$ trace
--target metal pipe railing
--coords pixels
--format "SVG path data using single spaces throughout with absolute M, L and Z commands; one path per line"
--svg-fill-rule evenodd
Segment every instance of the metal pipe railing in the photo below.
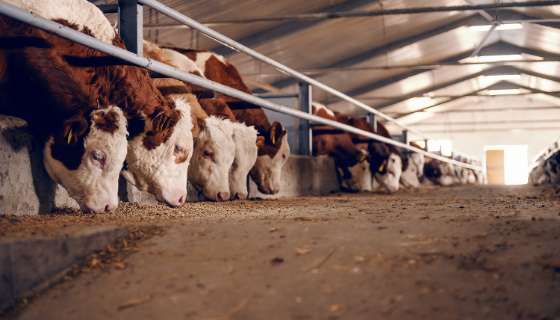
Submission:
M 242 52 L 260 61 L 272 66 L 279 71 L 297 79 L 301 82 L 305 82 L 313 86 L 322 90 L 378 116 L 378 117 L 394 123 L 400 127 L 422 138 L 426 138 L 424 134 L 414 129 L 408 127 L 396 119 L 389 116 L 373 108 L 368 105 L 349 96 L 329 86 L 278 62 L 252 49 L 241 44 L 226 36 L 163 4 L 155 0 L 138 0 L 139 3 L 150 7 L 169 17 L 194 29 L 214 40 L 234 50 Z
M 124 49 L 119 48 L 57 23 L 40 17 L 14 6 L 0 2 L 0 14 L 10 17 L 83 45 L 121 59 L 127 62 L 166 76 L 180 80 L 258 105 L 270 110 L 301 118 L 312 122 L 330 126 L 353 133 L 411 151 L 419 153 L 431 158 L 473 170 L 482 171 L 482 168 L 430 153 L 418 148 L 363 130 L 333 120 L 325 119 L 320 117 L 271 102 L 204 78 L 180 71 L 173 67 L 151 59 L 139 56 Z

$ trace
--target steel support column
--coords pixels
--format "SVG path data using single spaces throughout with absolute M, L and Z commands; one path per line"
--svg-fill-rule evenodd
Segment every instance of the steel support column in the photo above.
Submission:
M 309 121 L 301 119 L 300 121 L 299 144 L 299 153 L 302 155 L 309 155 L 309 156 L 313 154 L 312 145 L 312 128 Z M 300 82 L 298 86 L 299 94 L 298 99 L 300 110 L 309 114 L 312 114 L 312 88 L 308 83 Z
M 406 144 L 409 144 L 409 134 L 408 130 L 403 130 L 402 133 L 402 142 Z
M 377 123 L 376 119 L 375 114 L 369 113 L 367 116 L 368 121 L 373 132 L 377 132 Z
M 119 35 L 123 40 L 128 50 L 139 55 L 143 55 L 143 6 L 136 0 L 118 0 L 118 17 Z

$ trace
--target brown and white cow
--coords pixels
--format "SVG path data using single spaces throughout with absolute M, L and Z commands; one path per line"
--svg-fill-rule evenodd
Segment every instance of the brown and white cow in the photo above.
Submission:
M 456 183 L 455 171 L 453 165 L 447 162 L 444 162 L 440 160 L 429 158 L 427 158 L 424 167 L 424 177 L 429 181 L 437 185 L 446 186 L 450 186 Z
M 280 190 L 282 169 L 290 154 L 286 131 L 279 122 L 270 123 L 264 111 L 261 107 L 218 93 L 216 97 L 224 100 L 231 109 L 238 122 L 244 123 L 249 126 L 254 126 L 258 134 L 258 156 L 255 164 L 250 171 L 250 175 L 257 185 L 260 192 L 267 194 L 277 194 Z M 244 82 L 236 68 L 223 57 L 212 52 L 180 49 L 174 49 L 184 54 L 196 64 L 206 78 L 250 94 L 250 90 Z
M 382 189 L 391 192 L 395 192 L 399 190 L 400 178 L 403 170 L 406 170 L 408 164 L 403 158 L 399 150 L 392 145 L 363 137 L 363 136 L 355 134 L 351 134 L 352 140 L 360 148 L 368 151 L 370 168 L 373 175 L 372 187 L 375 189 L 377 185 Z M 366 118 L 353 118 L 338 114 L 336 116 L 337 120 L 365 131 L 374 132 Z M 391 138 L 389 133 L 383 124 L 378 122 L 376 134 L 380 135 L 387 138 Z
M 313 142 L 313 150 L 315 155 L 329 155 L 334 159 L 338 177 L 342 190 L 351 192 L 372 190 L 372 178 L 367 149 L 361 148 L 353 143 L 351 135 L 347 132 L 328 126 L 321 125 L 314 127 L 312 140 Z M 337 121 L 336 114 L 319 103 L 313 103 L 313 114 L 326 119 Z
M 231 198 L 235 200 L 242 200 L 247 199 L 249 192 L 247 188 L 247 180 L 250 172 L 257 160 L 258 149 L 257 144 L 257 131 L 253 126 L 249 126 L 243 123 L 238 122 L 233 112 L 222 98 L 214 98 L 210 99 L 206 98 L 199 100 L 202 107 L 209 114 L 231 120 L 234 124 L 233 131 L 233 139 L 235 142 L 235 158 L 231 167 L 229 179 L 229 186 L 231 193 Z
M 26 119 L 34 133 L 46 140 L 43 152 L 43 162 L 50 177 L 65 188 L 70 196 L 75 199 L 84 211 L 99 212 L 110 211 L 118 207 L 118 178 L 127 153 L 127 121 L 120 108 L 99 101 L 98 91 L 74 78 L 74 71 L 56 50 L 56 45 L 43 33 L 5 17 L 0 17 L 0 43 L 4 46 L 0 50 L 0 59 L 3 63 L 0 79 L 0 113 L 16 116 Z M 26 46 L 28 42 L 35 42 L 35 46 Z
M 409 151 L 405 151 L 405 156 L 408 162 L 407 170 L 403 170 L 400 180 L 402 186 L 406 188 L 418 188 L 422 179 L 423 175 L 423 171 L 425 160 L 424 155 L 416 152 Z M 417 144 L 411 141 L 410 145 L 419 148 L 421 147 Z
M 192 153 L 192 145 L 190 107 L 186 102 L 181 100 L 171 101 L 164 97 L 155 86 L 145 69 L 135 67 L 107 55 L 59 38 L 56 45 L 59 53 L 79 74 L 78 79 L 99 91 L 101 102 L 117 105 L 122 108 L 128 120 L 129 141 L 125 169 L 122 173 L 126 179 L 140 189 L 154 194 L 158 199 L 172 206 L 180 206 L 186 199 L 186 189 L 188 162 Z M 124 48 L 124 44 L 116 34 L 110 23 L 96 6 L 84 0 L 41 1 L 37 0 L 10 0 L 10 3 L 33 12 L 38 15 L 67 25 L 108 43 Z
M 201 130 L 194 130 L 195 142 L 195 153 L 192 166 L 189 172 L 189 178 L 198 188 L 203 190 L 204 195 L 211 200 L 223 200 L 234 199 L 246 199 L 248 195 L 247 186 L 247 177 L 257 158 L 256 133 L 255 129 L 237 122 L 234 115 L 225 102 L 220 99 L 201 98 L 202 107 L 194 96 L 203 91 L 187 83 L 172 79 L 156 79 L 160 91 L 165 94 L 186 96 L 191 102 L 195 127 Z M 197 66 L 185 56 L 171 49 L 163 49 L 154 44 L 146 42 L 144 48 L 147 55 L 152 58 L 173 66 L 182 71 L 192 73 L 203 77 Z M 226 138 L 221 132 L 226 132 L 230 135 Z

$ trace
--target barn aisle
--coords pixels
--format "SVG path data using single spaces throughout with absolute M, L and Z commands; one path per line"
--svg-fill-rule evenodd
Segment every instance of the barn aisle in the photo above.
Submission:
M 200 203 L 181 209 L 155 210 L 153 206 L 135 207 L 129 205 L 110 215 L 27 218 L 27 226 L 35 225 L 44 232 L 52 226 L 66 226 L 119 224 L 160 226 L 160 232 L 139 244 L 123 261 L 85 267 L 80 275 L 71 277 L 36 297 L 7 317 L 23 319 L 104 319 L 451 319 L 557 319 L 560 315 L 560 203 L 552 190 L 526 187 L 483 187 L 426 188 L 392 195 L 362 194 L 263 201 L 212 204 Z M 17 236 L 19 225 L 0 218 L 2 232 Z M 136 218 L 130 219 L 132 211 Z

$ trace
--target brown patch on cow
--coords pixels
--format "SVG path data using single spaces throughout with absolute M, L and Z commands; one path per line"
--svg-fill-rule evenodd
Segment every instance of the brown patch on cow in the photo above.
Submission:
M 175 162 L 176 164 L 180 164 L 186 162 L 188 158 L 188 155 L 186 150 L 180 149 L 182 150 L 175 150 Z
M 54 142 L 51 148 L 51 156 L 64 164 L 64 166 L 70 170 L 76 170 L 80 166 L 85 150 L 84 142 L 89 132 L 89 122 L 86 116 L 80 114 L 73 117 L 64 122 L 62 128 L 53 134 Z
M 360 145 L 363 148 L 367 148 L 370 156 L 370 168 L 374 174 L 376 172 L 384 174 L 386 170 L 386 166 L 384 165 L 392 153 L 396 154 L 402 159 L 402 169 L 403 171 L 407 169 L 409 164 L 408 157 L 404 154 L 405 152 L 390 144 L 385 143 L 356 134 L 351 134 L 353 142 Z M 369 122 L 366 117 L 358 118 L 352 118 L 348 116 L 337 114 L 336 116 L 339 121 L 366 131 L 374 133 L 387 138 L 392 139 L 387 129 L 383 123 L 377 122 L 376 131 L 373 130 Z
M 213 98 L 211 99 L 200 99 L 199 101 L 200 105 L 204 110 L 207 114 L 216 116 L 231 120 L 231 121 L 236 122 L 236 119 L 234 114 L 226 102 L 222 99 L 217 99 Z
M 195 61 L 196 59 L 197 54 L 204 51 L 192 49 L 188 49 L 176 47 L 165 47 L 165 48 L 174 50 L 188 57 L 190 60 Z
M 158 86 L 164 95 L 172 94 L 187 93 L 191 93 L 200 98 L 210 98 L 214 96 L 213 91 L 205 88 L 194 85 L 188 82 L 185 82 L 174 79 L 169 78 L 170 80 L 174 80 L 184 85 L 183 86 L 177 85 L 169 85 L 168 88 Z M 164 63 L 173 67 L 178 68 L 178 66 L 173 64 L 173 61 L 168 60 L 162 52 L 162 48 L 154 43 L 144 42 L 144 55 L 154 60 Z M 189 73 L 202 77 L 202 73 L 195 71 Z M 164 48 L 166 49 L 178 51 L 173 48 Z
M 100 130 L 108 132 L 112 134 L 119 129 L 118 120 L 119 116 L 117 112 L 112 110 L 108 112 L 95 112 L 93 115 L 92 120 L 96 128 L 100 129 Z
M 177 110 L 171 110 L 161 108 L 158 113 L 154 112 L 151 118 L 152 126 L 151 130 L 147 131 L 145 137 L 143 141 L 144 146 L 149 150 L 153 149 L 157 147 L 168 140 L 173 133 L 173 129 L 179 120 L 181 115 Z
M 361 151 L 361 147 L 353 143 L 352 137 L 348 132 L 340 130 L 328 125 L 319 125 L 314 127 L 312 139 L 314 154 L 317 155 L 328 155 L 334 159 L 336 167 L 340 169 L 343 173 L 341 178 L 346 179 L 352 178 L 349 168 L 367 159 Z M 336 113 L 334 116 L 326 110 L 322 108 L 314 108 L 314 114 L 326 119 L 337 121 Z

